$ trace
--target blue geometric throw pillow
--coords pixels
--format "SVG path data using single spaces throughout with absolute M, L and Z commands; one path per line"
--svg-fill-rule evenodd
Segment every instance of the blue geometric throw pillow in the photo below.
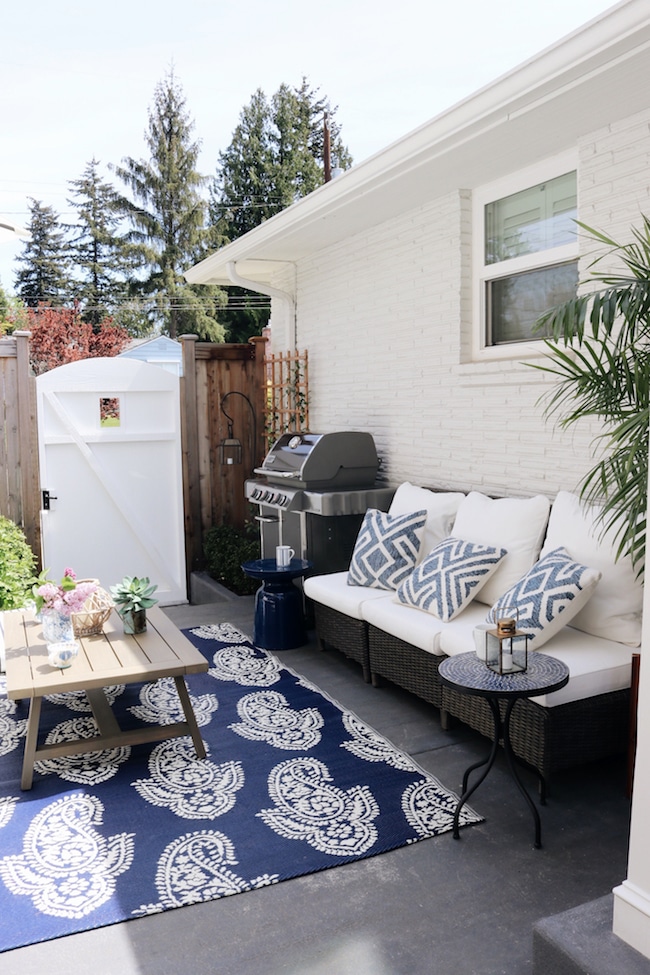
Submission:
M 418 556 L 427 516 L 426 510 L 395 516 L 391 516 L 376 509 L 369 509 L 366 513 L 355 544 L 347 579 L 348 585 L 353 585 L 391 590 L 396 588 L 413 569 Z
M 571 620 L 583 607 L 591 596 L 601 577 L 601 572 L 575 562 L 565 548 L 558 548 L 549 553 L 539 561 L 493 605 L 485 621 L 492 623 L 502 617 L 516 617 L 517 629 L 530 634 L 529 646 L 537 650 Z
M 397 598 L 403 603 L 429 612 L 445 622 L 450 621 L 469 603 L 499 564 L 500 560 L 507 554 L 505 549 L 499 549 L 482 544 L 463 541 L 450 536 L 437 546 L 402 584 L 397 591 Z

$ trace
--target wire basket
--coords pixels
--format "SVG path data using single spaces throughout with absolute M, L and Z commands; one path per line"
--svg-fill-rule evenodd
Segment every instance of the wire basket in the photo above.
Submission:
M 94 582 L 98 588 L 87 598 L 81 611 L 71 614 L 74 633 L 75 637 L 82 637 L 100 634 L 104 623 L 109 617 L 114 604 L 110 596 L 104 589 L 100 587 L 97 579 L 84 579 L 77 582 Z

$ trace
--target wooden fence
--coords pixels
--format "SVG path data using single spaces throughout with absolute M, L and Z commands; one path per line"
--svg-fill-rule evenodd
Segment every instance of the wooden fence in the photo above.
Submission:
M 12 336 L 0 338 L 0 514 L 10 519 L 22 528 L 41 568 L 40 510 L 35 378 L 29 372 L 29 332 L 16 331 Z
M 200 343 L 194 335 L 181 336 L 183 348 L 183 376 L 181 382 L 181 408 L 186 551 L 188 573 L 203 565 L 203 533 L 213 525 L 230 524 L 241 528 L 248 518 L 248 505 L 244 496 L 244 481 L 263 460 L 265 448 L 264 433 L 264 358 L 265 338 L 255 336 L 247 345 Z M 219 444 L 228 439 L 238 439 L 241 444 L 241 462 L 223 463 Z
M 262 462 L 269 445 L 281 432 L 307 430 L 308 412 L 307 353 L 265 357 L 266 338 L 254 337 L 246 345 L 201 343 L 196 336 L 182 336 L 183 372 L 180 385 L 186 561 L 188 574 L 203 566 L 203 535 L 213 525 L 229 524 L 241 528 L 251 516 L 251 508 L 244 495 L 244 482 Z M 0 340 L 0 419 L 3 425 L 0 440 L 0 512 L 21 526 L 40 563 L 40 505 L 35 380 L 29 369 L 29 332 L 19 332 Z M 219 448 L 226 440 L 239 440 L 242 454 L 228 459 Z

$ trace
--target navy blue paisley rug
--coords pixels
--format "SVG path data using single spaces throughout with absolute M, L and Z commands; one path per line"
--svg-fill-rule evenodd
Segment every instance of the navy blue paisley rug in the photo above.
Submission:
M 184 632 L 209 660 L 209 672 L 188 677 L 187 683 L 207 751 L 206 760 L 197 760 L 189 738 L 37 762 L 32 791 L 19 790 L 28 703 L 9 701 L 0 686 L 0 951 L 265 886 L 391 850 L 450 830 L 457 797 L 357 717 L 336 704 L 310 682 L 282 665 L 274 654 L 253 647 L 244 635 L 228 624 L 197 627 Z M 172 678 L 152 683 L 107 688 L 120 725 L 183 720 Z M 56 694 L 43 701 L 40 740 L 56 741 L 94 735 L 94 722 L 84 693 Z M 482 821 L 471 809 L 463 809 L 461 824 Z

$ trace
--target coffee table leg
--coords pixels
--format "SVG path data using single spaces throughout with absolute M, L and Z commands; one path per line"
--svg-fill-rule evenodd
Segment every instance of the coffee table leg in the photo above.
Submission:
M 30 702 L 30 706 L 24 750 L 24 755 L 21 782 L 21 789 L 28 790 L 32 788 L 34 763 L 37 746 L 40 717 L 42 701 L 42 697 L 33 697 Z
M 175 676 L 174 678 L 181 703 L 198 758 L 205 758 L 206 754 L 205 746 L 200 733 L 189 695 L 183 676 Z

